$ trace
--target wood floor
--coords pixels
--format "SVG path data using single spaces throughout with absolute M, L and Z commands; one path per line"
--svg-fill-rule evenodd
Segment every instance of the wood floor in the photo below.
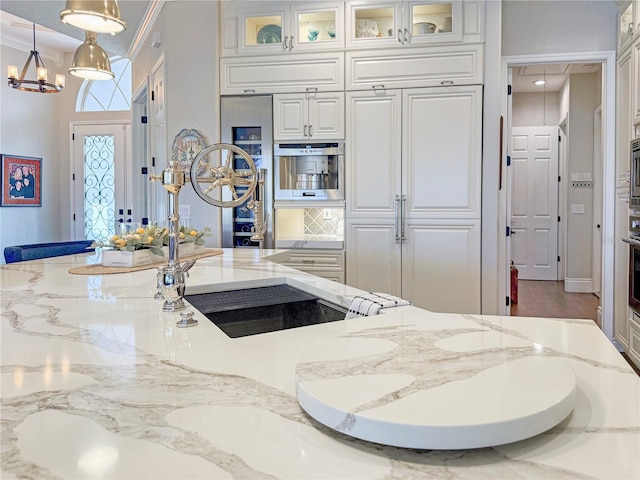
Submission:
M 542 281 L 518 280 L 518 304 L 511 304 L 511 315 L 515 316 L 532 317 L 565 318 L 582 318 L 591 319 L 598 323 L 597 316 L 597 310 L 599 303 L 599 298 L 591 293 L 568 293 L 564 291 L 564 283 L 560 281 Z M 640 376 L 640 369 L 623 353 L 622 355 L 636 373 Z
M 511 306 L 511 315 L 529 317 L 570 318 L 588 318 L 597 322 L 597 310 L 599 303 L 599 298 L 591 293 L 568 293 L 564 291 L 564 281 L 543 281 L 521 280 L 518 283 L 518 303 Z

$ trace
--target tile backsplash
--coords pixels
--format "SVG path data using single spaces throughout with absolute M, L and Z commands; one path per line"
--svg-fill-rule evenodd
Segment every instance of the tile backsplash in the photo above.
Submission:
M 343 223 L 344 209 L 305 208 L 304 213 L 304 231 L 305 235 L 343 235 Z

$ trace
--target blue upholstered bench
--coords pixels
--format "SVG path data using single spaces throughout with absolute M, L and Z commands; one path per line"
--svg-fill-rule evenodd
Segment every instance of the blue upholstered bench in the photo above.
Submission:
M 6 264 L 10 263 L 37 259 L 82 253 L 95 250 L 92 248 L 87 248 L 92 244 L 92 240 L 82 240 L 78 241 L 59 242 L 12 246 L 4 248 L 4 256 Z

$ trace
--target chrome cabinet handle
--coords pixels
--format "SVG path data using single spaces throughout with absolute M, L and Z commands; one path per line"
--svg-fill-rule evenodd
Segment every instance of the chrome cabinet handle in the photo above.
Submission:
M 412 36 L 410 32 L 405 27 L 404 32 L 404 43 L 411 43 Z
M 402 195 L 401 206 L 401 242 L 402 244 L 406 243 L 405 228 L 405 219 L 406 199 L 406 195 Z
M 312 125 L 309 125 L 308 128 L 308 136 L 311 137 L 313 136 L 312 129 Z
M 293 42 L 294 38 L 292 35 L 289 40 L 289 50 L 292 51 L 293 49 Z
M 395 244 L 399 244 L 400 242 L 398 223 L 399 223 L 399 213 L 400 199 L 399 195 L 395 195 L 394 209 L 395 215 Z
M 307 137 L 308 135 L 308 125 L 305 124 L 304 127 L 303 132 L 303 136 Z
M 285 36 L 283 42 L 282 47 L 283 45 L 283 51 L 286 51 L 287 50 L 287 46 L 288 36 Z
M 403 43 L 402 34 L 402 30 L 400 29 L 398 29 L 398 37 L 397 35 L 398 42 L 402 44 Z
M 314 264 L 315 262 L 315 260 L 311 259 L 302 259 L 302 262 L 308 264 Z

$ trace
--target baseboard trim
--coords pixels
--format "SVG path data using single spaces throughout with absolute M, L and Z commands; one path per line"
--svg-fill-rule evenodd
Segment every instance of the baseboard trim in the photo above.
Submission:
M 569 278 L 565 278 L 564 283 L 564 287 L 566 292 L 577 293 L 592 293 L 594 292 L 592 279 Z

